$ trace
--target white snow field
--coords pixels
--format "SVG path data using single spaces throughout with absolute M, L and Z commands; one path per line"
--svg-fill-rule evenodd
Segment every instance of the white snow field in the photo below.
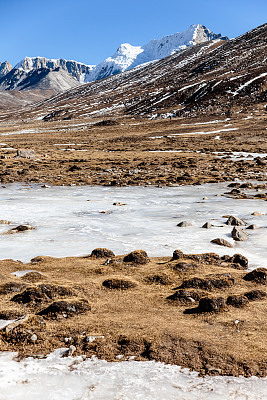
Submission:
M 0 234 L 20 224 L 29 224 L 37 229 L 11 235 L 0 235 L 0 259 L 12 258 L 27 262 L 35 256 L 46 255 L 57 257 L 87 255 L 96 247 L 106 247 L 118 254 L 125 254 L 136 249 L 145 249 L 150 256 L 171 256 L 174 249 L 179 249 L 186 253 L 217 252 L 219 255 L 241 253 L 249 259 L 250 268 L 267 266 L 267 209 L 265 200 L 234 199 L 221 195 L 231 190 L 226 183 L 196 186 L 187 186 L 159 188 L 155 187 L 97 187 L 83 186 L 42 188 L 38 185 L 32 186 L 24 186 L 12 184 L 0 189 L 0 203 L 1 209 L 0 220 L 12 221 L 10 225 L 0 224 Z M 232 227 L 225 225 L 226 220 L 225 215 L 233 215 L 243 219 L 249 224 L 256 224 L 260 229 L 246 231 L 249 235 L 249 239 L 243 242 L 234 242 L 231 236 Z M 223 238 L 234 244 L 234 249 L 211 244 L 211 240 L 218 237 Z M 184 228 L 176 227 L 180 221 L 190 221 L 194 225 Z M 201 228 L 205 222 L 210 222 L 215 226 L 210 229 Z M 255 211 L 264 215 L 255 216 L 251 215 Z
M 231 377 L 198 377 L 198 374 L 177 366 L 166 365 L 162 363 L 127 361 L 109 363 L 95 358 L 86 359 L 82 357 L 72 358 L 60 358 L 65 349 L 59 349 L 44 359 L 37 359 L 29 358 L 19 362 L 13 360 L 15 353 L 0 353 L 0 400 L 112 400 L 255 400 L 267 400 L 267 378 L 261 379 L 254 377 L 248 379 L 241 377 L 237 378 Z

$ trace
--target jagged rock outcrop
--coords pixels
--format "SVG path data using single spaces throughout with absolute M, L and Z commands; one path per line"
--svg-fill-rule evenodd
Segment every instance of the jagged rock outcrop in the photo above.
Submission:
M 0 78 L 5 75 L 12 70 L 12 66 L 8 61 L 4 61 L 2 64 L 0 61 Z

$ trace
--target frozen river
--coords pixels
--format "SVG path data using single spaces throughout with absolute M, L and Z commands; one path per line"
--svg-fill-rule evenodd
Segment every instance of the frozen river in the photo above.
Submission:
M 124 254 L 135 249 L 145 249 L 150 256 L 171 256 L 174 249 L 180 249 L 186 253 L 216 252 L 221 255 L 239 253 L 248 257 L 251 268 L 258 266 L 267 266 L 267 211 L 266 202 L 262 200 L 241 200 L 229 198 L 221 195 L 230 190 L 225 184 L 209 184 L 198 186 L 186 186 L 162 188 L 150 187 L 126 187 L 122 188 L 81 186 L 77 187 L 52 187 L 44 189 L 39 186 L 24 186 L 13 184 L 0 189 L 0 220 L 10 220 L 12 225 L 0 225 L 0 233 L 21 224 L 30 224 L 37 229 L 22 233 L 0 236 L 1 259 L 11 258 L 21 260 L 25 262 L 38 255 L 48 255 L 58 257 L 88 255 L 95 247 L 108 247 L 117 254 Z M 211 244 L 210 240 L 220 237 L 234 243 L 230 235 L 232 227 L 225 225 L 226 219 L 222 217 L 229 214 L 243 219 L 249 224 L 258 224 L 259 230 L 249 230 L 249 239 L 244 242 L 236 242 L 234 249 Z M 190 221 L 194 225 L 182 229 L 176 226 L 181 221 Z M 210 229 L 201 228 L 206 221 L 216 225 Z M 256 216 L 250 215 L 255 211 L 263 215 Z

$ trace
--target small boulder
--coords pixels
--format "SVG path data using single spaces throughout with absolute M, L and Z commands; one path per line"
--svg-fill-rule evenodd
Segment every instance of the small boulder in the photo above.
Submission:
M 30 230 L 34 230 L 35 228 L 30 225 L 20 225 L 18 226 L 13 228 L 7 231 L 2 233 L 3 234 L 13 234 L 21 232 L 24 232 Z
M 97 248 L 92 251 L 90 256 L 93 258 L 111 258 L 115 257 L 115 256 L 114 252 L 106 248 Z
M 226 225 L 239 226 L 243 226 L 247 225 L 247 223 L 241 219 L 237 217 L 233 216 L 229 216 L 226 222 Z
M 17 152 L 17 157 L 30 159 L 34 159 L 35 157 L 35 151 L 32 149 L 18 149 Z
M 225 255 L 221 257 L 221 260 L 225 263 L 229 263 L 232 268 L 239 269 L 247 269 L 248 267 L 248 259 L 244 256 L 240 254 L 234 254 L 232 257 L 228 255 Z
M 194 225 L 190 222 L 188 221 L 187 221 L 183 221 L 177 224 L 178 227 L 189 227 Z
M 233 245 L 229 242 L 226 240 L 222 238 L 216 238 L 212 240 L 211 239 L 211 243 L 212 243 L 222 246 L 233 248 L 235 246 Z
M 244 276 L 243 279 L 247 281 L 252 281 L 256 283 L 265 284 L 266 284 L 267 278 L 267 269 L 263 267 L 261 268 L 257 268 Z
M 107 288 L 110 289 L 126 290 L 128 289 L 135 288 L 137 285 L 137 283 L 129 280 L 116 278 L 111 278 L 113 279 L 108 279 L 104 281 L 103 281 L 102 285 Z
M 146 264 L 150 262 L 150 260 L 147 254 L 144 250 L 136 250 L 126 255 L 123 260 L 125 262 L 132 262 L 138 264 Z
M 265 166 L 266 164 L 265 160 L 264 160 L 260 157 L 258 157 L 253 160 L 255 160 L 257 165 L 261 166 Z
M 247 297 L 249 301 L 261 300 L 267 297 L 267 293 L 266 292 L 261 290 L 256 289 L 245 293 L 243 295 Z
M 262 216 L 262 213 L 256 211 L 251 214 L 251 215 L 256 216 Z
M 248 303 L 248 298 L 244 296 L 240 295 L 233 295 L 228 297 L 226 302 L 227 304 L 237 308 L 241 308 L 247 305 Z
M 252 224 L 250 225 L 245 229 L 255 230 L 260 228 L 255 224 Z
M 207 229 L 211 229 L 213 225 L 211 223 L 207 222 L 201 227 Z
M 231 233 L 232 238 L 236 241 L 244 241 L 248 239 L 249 235 L 244 231 L 240 228 L 236 227 L 234 227 Z

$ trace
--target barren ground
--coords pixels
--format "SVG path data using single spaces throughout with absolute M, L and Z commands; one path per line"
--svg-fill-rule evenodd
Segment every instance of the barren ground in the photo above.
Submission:
M 53 121 L 20 122 L 14 118 L 0 124 L 1 145 L 0 178 L 2 183 L 15 182 L 34 182 L 58 185 L 84 184 L 101 185 L 149 185 L 198 184 L 211 182 L 230 181 L 236 178 L 266 180 L 266 163 L 257 161 L 256 156 L 250 160 L 232 161 L 229 155 L 234 151 L 240 152 L 267 153 L 267 135 L 264 111 L 255 109 L 253 114 L 239 113 L 227 120 L 225 116 L 204 118 L 177 118 L 162 120 L 133 119 L 119 117 L 115 119 L 117 125 L 100 126 L 94 125 L 102 119 L 85 119 Z M 29 148 L 35 150 L 35 158 L 30 160 L 15 156 L 19 148 Z M 223 158 L 219 158 L 212 152 L 219 152 Z M 205 134 L 194 134 L 194 132 L 202 132 Z

